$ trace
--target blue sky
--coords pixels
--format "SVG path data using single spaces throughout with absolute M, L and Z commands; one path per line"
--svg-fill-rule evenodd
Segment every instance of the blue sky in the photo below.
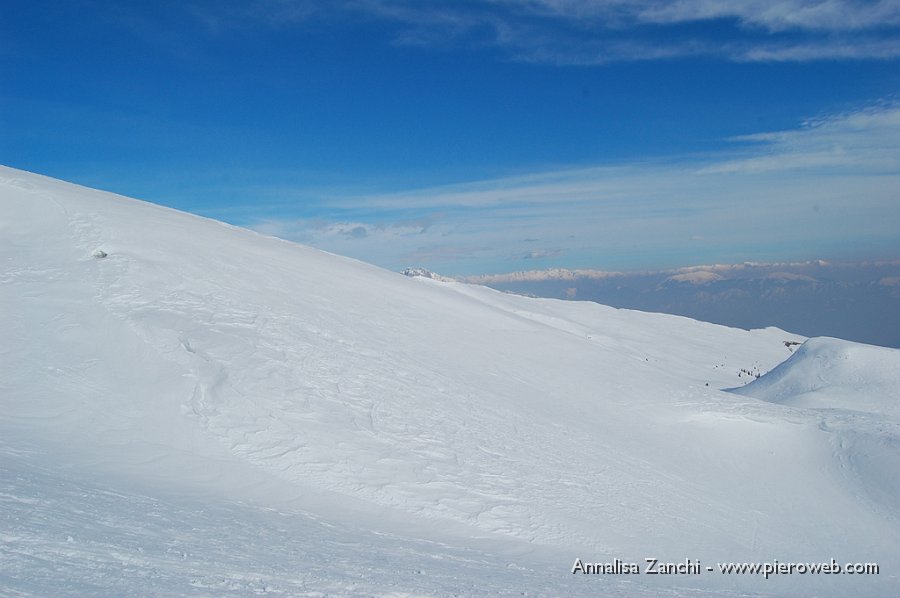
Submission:
M 702 0 L 486 0 L 414 2 L 409 0 L 193 2 L 5 1 L 0 28 L 0 163 L 202 214 L 390 267 L 424 266 L 446 274 L 475 274 L 558 267 L 628 270 L 750 260 L 900 258 L 900 1 L 792 0 L 731 3 Z

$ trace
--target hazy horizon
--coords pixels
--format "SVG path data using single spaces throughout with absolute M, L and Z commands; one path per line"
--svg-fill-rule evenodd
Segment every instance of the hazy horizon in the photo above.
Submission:
M 612 272 L 561 269 L 466 277 L 461 280 L 521 294 L 560 299 L 591 301 L 615 307 L 673 314 L 738 328 L 751 329 L 773 326 L 792 334 L 810 337 L 827 336 L 900 349 L 900 259 L 882 262 L 836 263 L 821 261 L 785 263 L 756 263 L 701 265 L 656 271 Z

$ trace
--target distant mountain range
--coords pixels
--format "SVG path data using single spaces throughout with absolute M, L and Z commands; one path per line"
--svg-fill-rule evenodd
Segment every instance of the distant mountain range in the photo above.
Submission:
M 677 269 L 631 273 L 594 270 L 555 269 L 473 277 L 464 280 L 505 291 L 531 296 L 592 301 L 615 307 L 680 315 L 729 326 L 750 329 L 773 326 L 807 336 L 829 336 L 889 347 L 900 347 L 900 260 L 879 262 L 835 263 L 818 260 L 807 262 L 779 263 L 751 263 L 698 266 Z

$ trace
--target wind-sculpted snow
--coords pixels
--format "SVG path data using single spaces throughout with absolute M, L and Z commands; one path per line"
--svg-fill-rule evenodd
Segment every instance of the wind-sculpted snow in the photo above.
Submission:
M 386 594 L 390 592 L 479 594 L 530 591 L 539 595 L 726 591 L 877 594 L 896 588 L 900 528 L 897 484 L 876 479 L 900 468 L 897 426 L 875 420 L 874 413 L 897 413 L 874 394 L 898 389 L 896 367 L 879 368 L 878 386 L 857 387 L 868 416 L 837 421 L 817 406 L 721 392 L 749 380 L 747 372 L 768 371 L 792 355 L 784 342 L 804 340 L 777 329 L 742 331 L 676 317 L 617 310 L 594 304 L 528 299 L 478 287 L 405 276 L 202 218 L 8 169 L 0 169 L 0 304 L 3 308 L 0 386 L 4 403 L 0 431 L 7 465 L 23 473 L 4 480 L 11 505 L 37 500 L 42 519 L 27 521 L 27 509 L 17 507 L 15 532 L 6 533 L 0 580 L 27 594 L 53 592 L 46 559 L 68 558 L 60 574 L 101 593 L 125 593 L 106 552 L 124 541 L 138 575 L 152 575 L 164 593 Z M 572 577 L 572 561 L 642 560 L 650 556 L 671 561 L 841 560 L 879 562 L 885 574 L 867 578 L 726 576 L 710 573 L 692 577 Z M 166 511 L 180 525 L 190 525 L 189 509 L 199 501 L 210 505 L 187 534 L 194 547 L 180 564 L 165 554 L 160 537 L 175 532 L 140 512 Z M 306 543 L 272 532 L 266 551 L 250 550 L 240 562 L 224 557 L 222 546 L 246 547 L 252 524 L 274 531 L 277 519 L 280 514 L 286 531 L 315 538 Z M 323 552 L 321 559 L 297 558 L 297 566 L 315 572 L 286 582 L 287 555 L 310 550 L 313 543 Z M 198 572 L 214 562 L 219 582 L 234 573 L 236 586 L 211 586 Z M 430 549 L 433 578 L 409 578 Z M 360 562 L 329 574 L 326 565 L 359 551 Z M 80 536 L 68 522 L 73 508 L 84 514 Z M 84 491 L 62 492 L 52 487 L 58 479 Z M 409 571 L 398 565 L 405 550 L 411 556 Z M 104 532 L 92 519 L 108 511 Z M 766 377 L 743 389 L 752 395 Z
M 787 405 L 857 411 L 900 422 L 900 350 L 873 346 L 829 338 L 815 338 L 807 341 L 786 361 L 765 376 L 736 391 L 744 395 Z

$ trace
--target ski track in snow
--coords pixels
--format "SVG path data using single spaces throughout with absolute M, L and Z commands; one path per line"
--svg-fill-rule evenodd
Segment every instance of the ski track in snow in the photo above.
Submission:
M 0 301 L 4 315 L 0 386 L 5 406 L 0 432 L 4 436 L 0 584 L 16 594 L 378 595 L 593 594 L 601 588 L 626 595 L 819 592 L 878 595 L 897 587 L 900 490 L 900 352 L 817 338 L 791 354 L 783 341 L 804 340 L 778 329 L 742 331 L 669 316 L 503 294 L 486 288 L 407 277 L 209 220 L 0 167 Z M 886 574 L 866 579 L 712 577 L 666 580 L 571 577 L 572 560 L 639 560 L 652 555 L 671 560 L 735 561 L 804 560 L 879 561 Z M 744 387 L 750 369 L 773 372 Z M 840 369 L 842 355 L 861 353 L 854 365 Z

